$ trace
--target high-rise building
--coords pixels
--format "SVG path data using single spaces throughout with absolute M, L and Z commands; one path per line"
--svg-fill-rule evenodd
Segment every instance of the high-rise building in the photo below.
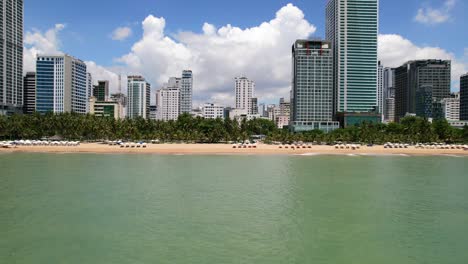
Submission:
M 2 0 L 0 3 L 0 115 L 3 115 L 22 112 L 23 98 L 23 0 Z
M 419 60 L 417 61 L 410 61 L 395 69 L 395 119 L 399 120 L 408 114 L 414 114 L 429 118 L 438 118 L 440 101 L 445 98 L 450 98 L 451 68 L 451 62 L 447 60 Z
M 262 103 L 258 105 L 258 114 L 262 117 L 268 117 L 267 112 L 266 105 L 263 103 Z
M 255 83 L 247 78 L 245 77 L 236 77 L 235 80 L 236 103 L 236 109 L 245 110 L 246 110 L 249 115 L 253 114 L 252 104 L 252 100 L 254 93 L 255 87 Z
M 167 121 L 172 120 L 177 120 L 180 114 L 179 110 L 180 102 L 180 89 L 176 87 L 165 87 L 157 91 L 156 96 L 157 116 L 157 120 Z
M 150 105 L 150 120 L 157 120 L 157 106 L 155 105 Z
M 468 121 L 468 73 L 466 74 L 461 76 L 460 81 L 460 120 L 464 121 Z
M 251 101 L 251 114 L 255 115 L 259 114 L 258 103 L 258 98 L 252 98 Z
M 386 99 L 385 114 L 385 121 L 391 123 L 391 122 L 395 122 L 395 98 L 393 97 L 389 97 Z
M 128 83 L 127 81 L 128 93 L 127 117 L 131 119 L 138 118 L 136 117 L 141 117 L 145 119 L 149 119 L 150 111 L 150 99 L 151 87 L 149 83 L 141 76 L 128 76 Z
M 193 74 L 191 70 L 184 70 L 182 73 L 182 77 L 180 81 L 180 108 L 179 110 L 180 114 L 187 113 L 191 113 L 192 109 L 192 105 L 193 83 Z
M 109 99 L 109 81 L 98 81 L 98 85 L 95 85 L 93 89 L 92 95 L 99 101 L 108 101 Z
M 221 118 L 219 119 L 224 119 L 224 112 L 225 108 L 224 107 L 219 105 L 213 104 L 207 103 L 209 104 L 205 104 L 202 109 L 203 115 L 204 118 L 209 119 L 216 119 Z
M 25 75 L 24 79 L 23 102 L 23 112 L 26 114 L 31 114 L 35 112 L 36 110 L 36 73 L 34 72 L 29 72 Z
M 36 111 L 40 113 L 45 113 L 49 112 L 58 113 L 72 112 L 82 114 L 86 114 L 88 105 L 87 92 L 87 68 L 84 62 L 68 55 L 48 56 L 38 55 L 36 63 Z
M 382 122 L 384 118 L 384 109 L 385 99 L 384 92 L 385 94 L 384 87 L 384 68 L 380 61 L 378 63 L 378 72 L 377 91 L 377 108 L 382 117 Z
M 353 116 L 348 113 L 355 113 L 376 112 L 377 104 L 377 46 L 379 7 L 379 0 L 329 0 L 326 9 L 326 39 L 331 42 L 333 49 L 334 100 L 334 111 L 342 113 L 346 112 L 348 117 Z M 376 121 L 379 121 L 379 116 L 376 116 Z M 357 118 L 363 115 L 356 115 Z M 371 115 L 365 115 L 367 118 Z
M 441 101 L 443 114 L 445 119 L 449 121 L 460 121 L 460 96 L 459 92 L 454 94 L 453 93 L 451 98 L 446 98 Z
M 121 110 L 120 116 L 122 117 L 120 118 L 125 118 L 126 114 L 126 112 L 125 110 L 127 106 L 128 99 L 125 94 L 121 93 L 114 93 L 116 94 L 111 94 L 110 99 L 110 101 L 113 101 L 119 103 L 121 106 L 120 110 Z
M 90 102 L 89 100 L 93 94 L 93 80 L 92 75 L 89 71 L 87 74 L 87 94 L 86 96 L 88 104 L 87 110 L 88 110 L 87 112 L 89 112 L 89 102 Z
M 383 75 L 383 98 L 385 102 L 383 112 L 384 120 L 387 122 L 394 122 L 395 120 L 395 90 L 394 85 L 395 81 L 394 74 L 395 70 L 392 68 L 384 68 Z
M 339 124 L 333 121 L 333 56 L 331 43 L 323 41 L 297 40 L 293 46 L 293 61 L 292 102 L 288 103 L 284 99 L 280 100 L 280 116 L 286 115 L 290 115 L 291 129 L 294 131 L 305 131 L 318 129 L 326 131 L 330 131 L 339 128 Z M 284 118 L 276 122 L 282 121 L 286 120 Z M 275 120 L 280 118 L 276 116 Z

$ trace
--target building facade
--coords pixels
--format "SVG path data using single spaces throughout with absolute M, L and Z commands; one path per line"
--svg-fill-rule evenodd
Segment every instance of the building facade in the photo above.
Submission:
M 88 109 L 87 88 L 87 68 L 84 62 L 68 55 L 50 56 L 46 56 L 38 55 L 36 63 L 36 111 L 43 114 L 48 112 L 59 113 L 74 112 L 72 113 L 86 114 Z
M 179 110 L 180 114 L 186 113 L 190 113 L 192 112 L 192 108 L 193 86 L 193 74 L 191 70 L 184 70 L 182 73 L 182 77 L 180 80 L 180 108 Z
M 384 68 L 380 61 L 378 63 L 378 68 L 377 73 L 378 71 L 377 86 L 377 107 L 378 111 L 382 116 L 382 122 L 384 119 L 384 111 L 385 99 L 384 92 L 385 94 L 384 87 Z
M 451 98 L 447 98 L 442 100 L 441 102 L 443 115 L 446 120 L 451 121 L 460 121 L 460 93 L 455 93 L 457 94 L 453 94 Z
M 394 97 L 390 97 L 386 99 L 385 112 L 384 116 L 385 118 L 385 122 L 389 123 L 394 122 L 395 122 L 395 99 Z
M 111 101 L 97 101 L 97 98 L 96 98 L 92 96 L 89 100 L 89 106 L 90 110 L 89 113 L 98 117 L 110 117 L 116 119 L 121 119 L 124 117 L 121 115 L 123 106 L 119 102 Z
M 150 111 L 150 93 L 151 88 L 150 84 L 146 81 L 144 77 L 140 76 L 128 76 L 127 90 L 128 94 L 127 96 L 128 100 L 127 109 L 127 117 L 131 119 L 138 118 L 136 117 L 141 117 L 145 119 L 149 119 Z
M 23 104 L 23 26 L 23 0 L 2 0 L 0 3 L 0 63 L 0 115 L 4 115 L 22 112 Z
M 254 93 L 255 87 L 255 83 L 247 78 L 245 77 L 236 77 L 235 80 L 236 105 L 236 109 L 239 109 L 246 110 L 248 115 L 253 114 L 252 104 L 252 100 Z
M 180 88 L 166 87 L 157 91 L 156 96 L 157 116 L 157 120 L 167 121 L 172 120 L 177 120 L 180 114 L 179 110 L 180 102 Z
M 109 99 L 109 81 L 98 81 L 98 85 L 93 86 L 92 95 L 93 96 L 99 101 L 108 101 Z
M 280 102 L 280 108 L 281 112 L 279 116 L 284 116 L 290 113 L 291 129 L 294 131 L 305 131 L 318 129 L 326 131 L 330 131 L 339 128 L 339 124 L 333 121 L 333 56 L 331 42 L 319 41 L 299 40 L 295 42 L 292 50 L 293 54 L 293 69 L 292 92 L 291 104 L 287 107 L 283 98 Z M 283 108 L 289 108 L 287 114 Z
M 396 71 L 392 68 L 384 68 L 383 77 L 383 93 L 385 102 L 383 112 L 384 121 L 388 123 L 389 122 L 395 122 L 395 90 L 394 85 L 395 81 L 395 77 L 394 72 Z
M 440 103 L 442 99 L 450 98 L 451 72 L 451 61 L 447 60 L 419 60 L 417 61 L 410 61 L 395 69 L 395 116 L 397 121 L 409 114 L 414 114 L 429 118 L 438 118 Z
M 326 9 L 326 40 L 331 42 L 333 49 L 334 100 L 334 112 L 341 112 L 356 113 L 363 112 L 376 112 L 377 104 L 377 71 L 378 67 L 377 58 L 377 45 L 379 9 L 379 0 L 329 0 Z
M 23 88 L 24 86 L 23 95 L 23 112 L 26 114 L 31 114 L 35 112 L 36 110 L 36 73 L 34 72 L 29 72 L 25 74 L 24 81 Z
M 216 118 L 224 119 L 224 112 L 225 108 L 222 106 L 214 104 L 205 104 L 202 109 L 203 115 L 204 118 L 209 119 L 218 119 Z
M 111 94 L 110 99 L 110 101 L 118 102 L 122 107 L 121 106 L 121 111 L 120 116 L 123 118 L 127 117 L 126 116 L 126 110 L 128 99 L 126 95 L 122 93 L 114 93 L 116 94 Z
M 460 120 L 464 121 L 468 121 L 468 73 L 466 74 L 461 76 L 460 81 Z

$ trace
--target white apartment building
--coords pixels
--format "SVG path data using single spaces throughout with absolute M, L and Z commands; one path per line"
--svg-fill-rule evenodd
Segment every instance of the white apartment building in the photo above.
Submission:
M 180 92 L 179 88 L 173 88 L 165 87 L 157 91 L 156 96 L 157 115 L 156 119 L 159 120 L 166 121 L 173 120 L 177 120 L 180 114 L 179 110 L 180 100 L 179 102 L 180 96 Z
M 460 100 L 459 93 L 456 97 L 452 98 L 448 98 L 441 100 L 444 117 L 449 121 L 460 121 Z
M 277 115 L 275 121 L 276 124 L 279 129 L 283 129 L 284 127 L 289 126 L 290 120 L 290 115 Z
M 141 76 L 128 76 L 128 98 L 127 113 L 127 117 L 131 119 L 138 117 L 142 117 L 145 119 L 149 119 L 150 111 L 150 90 L 151 88 L 149 83 Z
M 247 114 L 253 114 L 252 104 L 252 100 L 254 93 L 255 87 L 255 83 L 247 78 L 245 77 L 236 77 L 235 80 L 236 103 L 236 109 L 243 109 L 247 111 Z
M 209 119 L 215 119 L 219 118 L 224 119 L 224 108 L 225 107 L 214 104 L 205 104 L 202 109 L 203 115 L 204 118 Z

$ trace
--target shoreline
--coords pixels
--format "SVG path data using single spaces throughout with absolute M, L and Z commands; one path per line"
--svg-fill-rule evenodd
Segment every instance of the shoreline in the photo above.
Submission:
M 369 147 L 365 146 L 355 150 L 347 149 L 337 149 L 333 146 L 313 146 L 310 148 L 290 149 L 280 148 L 276 145 L 268 145 L 260 144 L 255 148 L 240 149 L 236 148 L 234 149 L 232 144 L 150 144 L 145 148 L 120 148 L 120 146 L 110 146 L 105 144 L 91 143 L 83 143 L 79 146 L 20 146 L 8 149 L 0 148 L 0 153 L 45 153 L 68 154 L 78 153 L 85 154 L 148 154 L 171 155 L 285 155 L 308 156 L 319 156 L 323 155 L 336 156 L 455 156 L 468 156 L 468 151 L 461 149 L 417 149 L 413 146 L 406 149 L 391 149 L 380 146 Z

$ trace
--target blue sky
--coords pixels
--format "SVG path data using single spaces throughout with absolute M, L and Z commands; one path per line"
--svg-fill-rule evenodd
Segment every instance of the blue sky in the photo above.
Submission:
M 115 60 L 130 52 L 134 44 L 142 39 L 142 21 L 151 14 L 158 18 L 164 17 L 166 22 L 165 35 L 177 39 L 178 33 L 190 31 L 201 35 L 204 22 L 212 24 L 217 28 L 230 24 L 242 29 L 259 26 L 263 22 L 268 22 L 275 18 L 275 13 L 290 2 L 305 14 L 305 20 L 317 28 L 313 36 L 324 37 L 324 16 L 326 0 L 299 0 L 295 1 L 269 0 L 248 0 L 225 1 L 203 0 L 194 1 L 180 0 L 135 0 L 131 1 L 117 0 L 112 1 L 94 0 L 67 1 L 61 0 L 25 0 L 25 32 L 38 32 L 42 34 L 59 23 L 66 24 L 65 28 L 58 35 L 61 51 L 68 53 L 87 61 L 92 61 L 109 69 L 119 64 Z M 397 34 L 418 47 L 428 47 L 439 48 L 452 55 L 467 66 L 467 56 L 464 51 L 468 46 L 468 15 L 468 0 L 380 0 L 380 34 Z M 118 27 L 129 27 L 133 33 L 121 42 L 111 39 L 112 32 Z M 429 21 L 415 21 L 420 8 L 428 17 Z M 437 17 L 443 16 L 437 24 L 432 23 Z

